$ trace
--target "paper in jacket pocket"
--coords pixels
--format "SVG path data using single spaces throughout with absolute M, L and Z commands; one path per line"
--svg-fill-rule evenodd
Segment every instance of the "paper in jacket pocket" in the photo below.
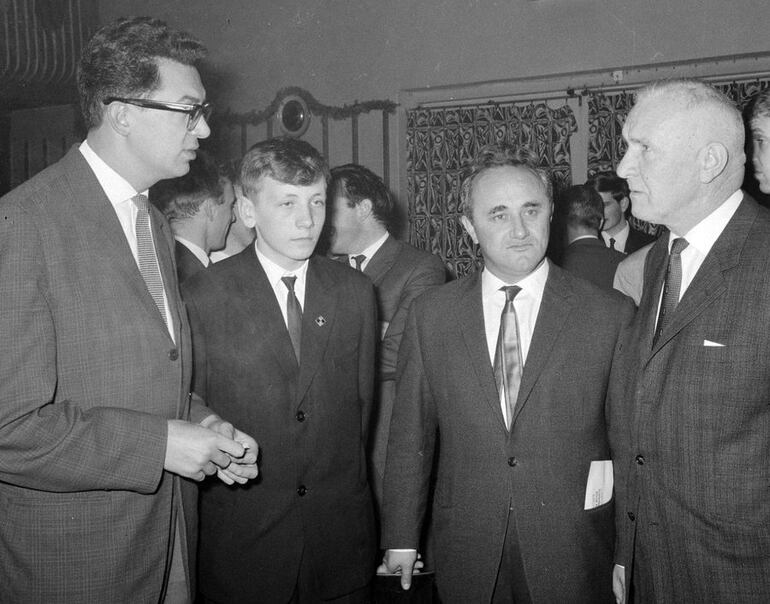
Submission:
M 611 460 L 591 461 L 587 482 L 585 497 L 584 510 L 590 510 L 600 506 L 610 501 L 612 497 L 614 481 L 613 474 L 613 464 Z

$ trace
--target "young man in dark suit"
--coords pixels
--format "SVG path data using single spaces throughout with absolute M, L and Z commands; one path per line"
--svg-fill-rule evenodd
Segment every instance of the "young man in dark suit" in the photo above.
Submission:
M 199 151 L 195 160 L 190 163 L 190 171 L 182 177 L 160 181 L 150 189 L 149 199 L 168 219 L 175 241 L 175 257 L 180 284 L 210 264 L 209 253 L 224 247 L 230 227 L 234 220 L 233 208 L 235 197 L 232 181 L 207 153 Z
M 586 183 L 597 191 L 603 200 L 604 220 L 601 233 L 602 240 L 608 248 L 621 252 L 627 255 L 634 252 L 655 240 L 655 235 L 643 232 L 633 227 L 627 218 L 631 211 L 631 204 L 627 182 L 612 172 L 604 172 L 596 175 Z
M 360 270 L 372 280 L 377 298 L 380 342 L 378 354 L 378 393 L 373 420 L 371 446 L 372 484 L 377 504 L 381 505 L 385 456 L 393 402 L 398 349 L 402 338 L 409 306 L 416 297 L 427 289 L 446 282 L 446 270 L 439 257 L 396 239 L 388 232 L 395 219 L 395 206 L 393 198 L 381 178 L 363 166 L 356 164 L 347 164 L 331 169 L 332 179 L 329 188 L 332 227 L 331 252 L 336 255 L 344 255 L 345 262 Z
M 590 185 L 573 185 L 562 193 L 557 203 L 556 211 L 565 226 L 568 245 L 565 249 L 561 262 L 562 268 L 605 289 L 613 290 L 613 279 L 618 265 L 625 257 L 623 253 L 605 246 L 598 235 L 604 222 L 602 198 Z
M 62 159 L 0 200 L 0 540 L 0 599 L 4 602 L 166 602 L 189 602 L 194 590 L 197 489 L 179 476 L 199 480 L 214 472 L 229 483 L 256 476 L 256 442 L 213 414 L 189 391 L 191 363 L 189 328 L 173 266 L 173 239 L 160 213 L 147 203 L 146 190 L 158 180 L 185 175 L 200 141 L 209 135 L 207 97 L 194 63 L 205 53 L 199 41 L 156 20 L 141 17 L 119 20 L 100 29 L 84 49 L 77 82 L 88 136 Z
M 643 220 L 665 225 L 671 231 L 651 248 L 646 259 L 643 292 L 636 317 L 621 341 L 613 368 L 610 391 L 611 437 L 619 477 L 618 536 L 616 596 L 638 602 L 767 602 L 770 591 L 770 509 L 768 460 L 770 456 L 770 285 L 770 214 L 740 189 L 744 174 L 744 127 L 740 111 L 722 93 L 701 81 L 671 81 L 656 82 L 639 93 L 622 131 L 628 146 L 617 173 L 628 180 L 635 214 Z
M 611 581 L 613 530 L 612 471 L 605 421 L 605 394 L 616 341 L 634 306 L 617 292 L 604 292 L 545 260 L 552 209 L 550 178 L 523 150 L 491 146 L 481 150 L 462 186 L 463 225 L 484 254 L 484 270 L 420 295 L 412 305 L 399 354 L 396 395 L 387 454 L 384 497 L 383 545 L 387 550 L 382 570 L 402 573 L 402 585 L 409 587 L 428 499 L 432 468 L 437 468 L 432 515 L 436 585 L 443 603 L 535 602 L 612 603 Z
M 205 602 L 367 602 L 375 552 L 374 520 L 365 453 L 372 402 L 375 365 L 376 307 L 372 283 L 364 275 L 326 257 L 312 255 L 325 220 L 328 167 L 318 152 L 306 142 L 289 138 L 268 140 L 254 146 L 243 158 L 239 180 L 244 195 L 238 203 L 245 224 L 257 228 L 256 243 L 191 278 L 182 288 L 192 324 L 195 359 L 195 393 L 210 397 L 209 404 L 252 430 L 261 439 L 260 480 L 246 491 L 213 486 L 202 493 L 199 580 Z

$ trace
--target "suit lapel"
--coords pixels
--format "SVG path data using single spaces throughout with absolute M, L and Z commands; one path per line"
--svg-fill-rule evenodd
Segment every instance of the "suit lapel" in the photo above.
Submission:
M 496 417 L 503 432 L 507 433 L 506 427 L 500 403 L 500 398 L 495 381 L 494 374 L 488 351 L 482 301 L 481 270 L 466 279 L 463 287 L 458 289 L 458 299 L 455 305 L 455 322 L 459 327 L 468 352 L 467 356 L 472 366 L 477 379 L 482 396 L 490 411 Z
M 725 293 L 726 287 L 723 273 L 737 266 L 740 260 L 740 255 L 757 212 L 757 206 L 743 200 L 704 260 L 664 329 L 652 352 L 656 352 L 699 315 L 718 297 Z
M 65 158 L 65 167 L 67 178 L 73 193 L 73 208 L 81 218 L 86 237 L 104 258 L 112 273 L 110 277 L 128 287 L 164 333 L 170 339 L 166 326 L 148 290 L 134 258 L 122 227 L 113 207 L 91 169 L 77 147 L 73 147 Z M 168 269 L 161 265 L 161 269 L 166 287 L 166 293 L 174 315 L 173 301 L 176 297 L 169 294 L 169 283 L 175 284 L 175 278 L 170 283 Z M 160 235 L 157 229 L 157 219 L 152 219 L 156 248 L 160 248 Z M 158 252 L 159 262 L 162 254 Z
M 540 307 L 536 321 L 530 346 L 522 375 L 522 380 L 514 412 L 514 423 L 528 401 L 533 389 L 548 361 L 552 350 L 569 317 L 574 301 L 571 288 L 565 279 L 562 270 L 550 263 L 548 277 L 546 282 Z
M 307 278 L 302 321 L 301 348 L 301 358 L 297 391 L 295 399 L 299 406 L 322 362 L 335 321 L 338 320 L 336 309 L 337 297 L 343 293 L 334 287 L 335 283 L 330 274 L 326 272 L 315 257 L 311 257 L 307 272 Z
M 383 244 L 372 257 L 366 266 L 363 272 L 370 278 L 375 285 L 378 285 L 384 276 L 393 266 L 400 252 L 400 245 L 398 241 L 389 235 Z
M 290 381 L 296 378 L 298 371 L 298 365 L 287 328 L 276 296 L 264 270 L 256 255 L 254 246 L 250 245 L 246 250 L 234 258 L 240 264 L 232 268 L 239 276 L 239 295 L 233 297 L 232 304 L 245 319 L 244 324 L 250 327 L 253 336 L 272 350 L 272 355 Z

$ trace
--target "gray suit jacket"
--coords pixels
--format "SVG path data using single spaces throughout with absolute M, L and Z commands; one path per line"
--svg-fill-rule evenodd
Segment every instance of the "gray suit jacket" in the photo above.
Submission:
M 644 291 L 637 315 L 620 344 L 611 383 L 612 440 L 622 504 L 618 506 L 619 545 L 616 559 L 631 571 L 641 555 L 647 562 L 638 565 L 636 592 L 645 601 L 670 602 L 767 602 L 770 597 L 770 357 L 770 213 L 746 196 L 698 271 L 654 347 L 652 339 L 666 266 L 667 236 L 656 243 L 647 256 Z
M 171 312 L 176 343 L 172 340 L 140 274 L 114 210 L 78 149 L 74 147 L 64 158 L 0 200 L 0 455 L 0 600 L 12 602 L 159 602 L 164 591 L 170 563 L 170 546 L 180 495 L 179 479 L 163 471 L 168 419 L 189 417 L 190 339 L 185 312 L 179 297 L 173 260 L 173 239 L 159 212 L 151 209 L 154 236 Z M 194 505 L 189 505 L 188 535 L 195 536 Z
M 617 336 L 634 309 L 631 301 L 614 292 L 606 292 L 551 265 L 522 379 L 511 432 L 506 431 L 486 341 L 482 305 L 480 272 L 427 292 L 413 303 L 399 357 L 396 395 L 386 467 L 383 548 L 417 548 L 426 511 L 436 439 L 441 440 L 432 512 L 436 581 L 443 602 L 490 602 L 499 564 L 511 505 L 533 602 L 613 602 L 610 583 L 613 534 L 613 501 L 585 512 L 584 501 L 590 462 L 610 459 L 605 427 L 605 392 Z

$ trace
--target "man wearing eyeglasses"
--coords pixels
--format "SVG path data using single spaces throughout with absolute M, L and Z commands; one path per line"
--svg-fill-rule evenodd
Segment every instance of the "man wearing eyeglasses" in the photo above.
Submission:
M 190 602 L 195 592 L 191 583 L 196 532 L 195 487 L 179 477 L 200 481 L 213 473 L 229 485 L 256 477 L 257 442 L 214 414 L 189 392 L 191 368 L 190 334 L 175 275 L 171 232 L 159 212 L 147 204 L 146 190 L 157 181 L 186 174 L 201 140 L 210 134 L 206 119 L 210 110 L 195 63 L 205 52 L 199 41 L 147 17 L 120 20 L 99 30 L 84 50 L 77 79 L 88 136 L 64 158 L 0 200 L 0 562 L 0 602 Z

